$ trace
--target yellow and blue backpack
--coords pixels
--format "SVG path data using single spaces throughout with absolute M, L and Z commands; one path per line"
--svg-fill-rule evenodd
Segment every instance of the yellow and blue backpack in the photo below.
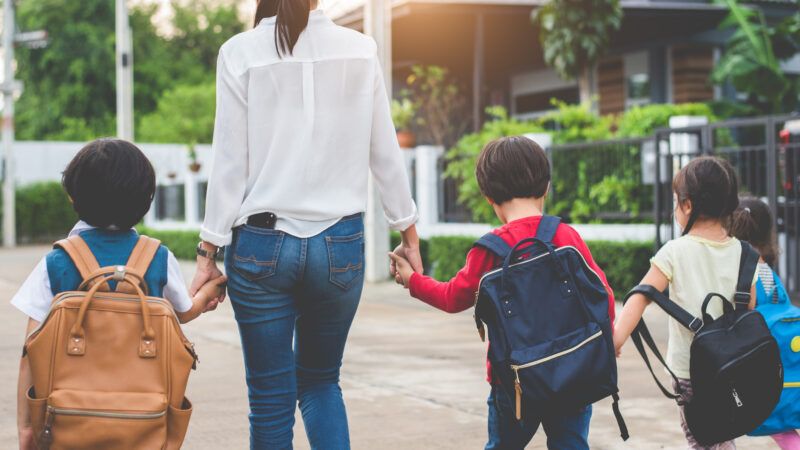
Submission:
M 775 286 L 773 292 L 767 293 L 760 277 L 756 285 L 757 301 L 757 310 L 762 314 L 778 344 L 784 371 L 784 386 L 779 402 L 768 419 L 760 426 L 748 435 L 755 436 L 769 435 L 789 430 L 800 428 L 800 309 L 792 304 L 786 290 L 777 274 L 773 273 Z

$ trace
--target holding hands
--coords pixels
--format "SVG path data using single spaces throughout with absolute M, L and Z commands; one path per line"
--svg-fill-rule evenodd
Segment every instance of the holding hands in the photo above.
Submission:
M 419 249 L 419 238 L 416 232 L 416 227 L 412 224 L 409 228 L 401 232 L 402 242 L 393 252 L 389 253 L 390 263 L 390 273 L 398 284 L 401 284 L 408 289 L 408 283 L 413 273 L 423 273 L 423 265 L 421 255 Z

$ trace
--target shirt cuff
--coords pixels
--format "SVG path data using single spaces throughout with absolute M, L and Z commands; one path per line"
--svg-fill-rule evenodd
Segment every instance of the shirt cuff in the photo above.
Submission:
M 410 226 L 415 224 L 419 220 L 419 215 L 415 205 L 413 214 L 404 218 L 393 220 L 387 216 L 386 218 L 389 224 L 389 228 L 394 231 L 399 231 L 401 232 L 407 230 Z
M 420 298 L 418 297 L 419 291 L 418 293 L 420 283 L 424 280 L 424 276 L 418 273 L 414 272 L 409 280 L 409 292 L 411 296 L 415 298 Z
M 222 247 L 226 246 L 231 243 L 232 239 L 232 231 L 225 234 L 219 234 L 211 231 L 203 226 L 201 226 L 200 233 L 200 238 L 204 241 L 208 242 L 217 246 Z

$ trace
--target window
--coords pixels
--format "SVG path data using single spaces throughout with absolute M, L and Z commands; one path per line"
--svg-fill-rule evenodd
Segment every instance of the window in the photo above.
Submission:
M 176 184 L 172 185 L 157 185 L 155 202 L 156 210 L 156 220 L 185 221 L 185 200 L 184 193 L 185 189 L 183 184 Z
M 555 109 L 552 103 L 553 99 L 572 104 L 579 102 L 580 96 L 577 82 L 562 80 L 553 69 L 546 69 L 526 72 L 511 77 L 510 83 L 511 87 L 511 115 L 518 119 L 533 119 Z
M 624 56 L 625 83 L 626 101 L 625 105 L 626 109 L 635 106 L 645 105 L 650 103 L 651 94 L 649 68 L 649 56 L 647 52 L 636 52 Z

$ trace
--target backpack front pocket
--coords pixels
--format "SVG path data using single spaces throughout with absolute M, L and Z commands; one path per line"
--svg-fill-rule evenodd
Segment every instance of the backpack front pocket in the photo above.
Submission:
M 616 392 L 615 368 L 608 368 L 609 364 L 613 364 L 608 344 L 601 328 L 597 323 L 591 323 L 558 338 L 524 349 L 511 351 L 511 368 L 513 372 L 517 399 L 518 416 L 521 416 L 521 403 L 523 398 L 530 401 L 532 405 L 541 404 L 559 405 L 566 410 L 578 408 L 586 405 L 587 396 L 594 398 L 591 402 Z M 598 394 L 597 386 L 608 386 Z
M 44 422 L 38 441 L 48 447 L 60 449 L 156 449 L 163 448 L 167 440 L 167 400 L 164 394 L 150 393 L 104 392 L 65 390 L 55 390 L 48 399 Z

